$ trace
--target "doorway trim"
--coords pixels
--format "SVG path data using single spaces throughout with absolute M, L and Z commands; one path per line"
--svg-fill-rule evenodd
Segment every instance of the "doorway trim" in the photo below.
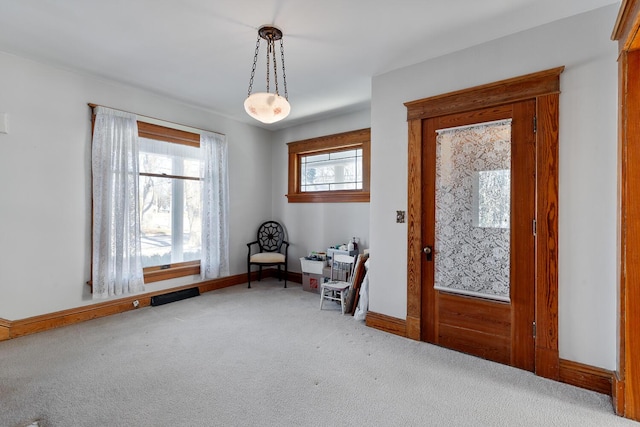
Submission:
M 618 336 L 617 369 L 614 376 L 613 387 L 613 395 L 614 407 L 617 414 L 640 422 L 640 341 L 636 338 L 640 322 L 640 288 L 637 284 L 640 280 L 640 211 L 638 207 L 640 200 L 640 193 L 637 189 L 640 182 L 640 169 L 637 165 L 640 158 L 640 129 L 637 118 L 640 114 L 640 91 L 636 83 L 640 77 L 640 0 L 623 0 L 619 10 L 617 20 L 611 38 L 618 42 L 618 99 L 618 229 L 617 233 L 618 253 L 618 306 L 617 310 Z
M 558 142 L 560 75 L 565 67 L 556 68 L 406 103 L 408 126 L 408 196 L 407 297 L 406 336 L 412 339 L 421 340 L 422 274 L 422 181 L 422 120 L 454 113 L 470 112 L 503 104 L 532 99 L 536 101 L 536 134 L 536 211 L 537 227 L 535 241 L 535 270 L 536 274 L 535 309 L 536 334 L 535 339 L 535 374 L 559 381 L 558 321 Z

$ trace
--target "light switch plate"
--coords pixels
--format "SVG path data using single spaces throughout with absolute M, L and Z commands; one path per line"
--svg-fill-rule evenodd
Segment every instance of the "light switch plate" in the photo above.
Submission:
M 8 124 L 8 114 L 6 113 L 0 113 L 0 133 L 7 134 L 9 133 Z

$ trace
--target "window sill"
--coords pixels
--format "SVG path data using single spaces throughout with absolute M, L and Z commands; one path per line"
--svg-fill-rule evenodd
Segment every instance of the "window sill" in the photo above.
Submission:
M 360 202 L 370 202 L 370 193 L 367 191 L 329 191 L 325 192 L 316 192 L 300 193 L 286 194 L 289 203 L 337 203 Z
M 196 275 L 200 274 L 200 260 L 180 263 L 172 264 L 167 268 L 157 267 L 149 267 L 144 269 L 144 282 L 145 284 L 191 275 Z
M 173 264 L 168 268 L 154 267 L 143 268 L 144 280 L 145 284 L 181 277 L 192 275 L 200 275 L 200 261 L 193 261 Z M 85 283 L 90 286 L 92 294 L 93 292 L 93 284 L 91 279 Z

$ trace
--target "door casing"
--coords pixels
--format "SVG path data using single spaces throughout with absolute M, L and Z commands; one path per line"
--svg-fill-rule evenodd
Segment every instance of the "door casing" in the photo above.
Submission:
M 422 340 L 422 277 L 423 271 L 422 254 L 423 244 L 422 215 L 424 203 L 422 199 L 423 120 L 450 114 L 468 112 L 519 101 L 534 100 L 536 112 L 536 211 L 537 227 L 535 241 L 535 310 L 536 334 L 534 339 L 535 355 L 535 372 L 538 376 L 559 380 L 558 323 L 558 145 L 560 78 L 564 66 L 471 88 L 406 103 L 408 126 L 408 185 L 407 300 L 407 317 L 406 322 L 407 338 Z

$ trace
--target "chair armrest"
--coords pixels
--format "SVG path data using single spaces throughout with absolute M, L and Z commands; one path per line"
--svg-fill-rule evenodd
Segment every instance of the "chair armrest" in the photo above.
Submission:
M 258 241 L 252 241 L 254 242 L 247 243 L 248 251 L 248 258 L 250 258 L 251 254 L 251 250 L 253 245 L 257 245 L 258 243 Z
M 285 245 L 285 259 L 288 255 L 288 252 L 289 242 L 285 241 L 283 241 L 283 245 Z

